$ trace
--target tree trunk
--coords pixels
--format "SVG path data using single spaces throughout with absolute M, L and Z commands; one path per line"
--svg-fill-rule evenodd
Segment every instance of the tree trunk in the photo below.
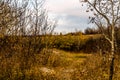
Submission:
M 114 60 L 115 58 L 114 53 L 115 55 L 114 50 L 115 50 L 114 45 L 114 41 L 112 41 L 111 46 L 111 50 L 110 63 L 110 73 L 109 80 L 112 80 L 113 79 L 114 69 Z
M 115 53 L 115 38 L 114 34 L 115 34 L 114 30 L 114 26 L 112 24 L 112 28 L 111 32 L 112 30 L 111 37 L 111 49 L 110 62 L 110 71 L 109 80 L 113 80 L 114 69 L 114 65 Z
M 110 73 L 109 80 L 112 80 L 113 79 L 114 69 L 114 57 L 113 57 L 110 63 Z

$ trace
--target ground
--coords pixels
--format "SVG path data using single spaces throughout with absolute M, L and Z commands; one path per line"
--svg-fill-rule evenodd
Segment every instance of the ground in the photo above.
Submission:
M 50 65 L 53 65 L 51 64 L 55 65 L 56 63 L 56 66 L 54 67 L 49 67 L 51 66 L 47 67 L 45 66 L 40 68 L 41 72 L 46 76 L 51 75 L 56 75 L 57 77 L 58 78 L 59 78 L 67 80 L 71 80 L 71 76 L 72 76 L 74 72 L 76 72 L 78 67 L 76 67 L 82 64 L 80 63 L 83 63 L 86 59 L 87 57 L 91 56 L 91 54 L 87 54 L 79 52 L 79 53 L 65 51 L 56 49 L 53 49 L 53 54 L 55 55 L 52 55 L 52 59 L 54 60 L 50 60 Z M 59 56 L 59 59 L 56 59 L 54 58 L 58 58 Z

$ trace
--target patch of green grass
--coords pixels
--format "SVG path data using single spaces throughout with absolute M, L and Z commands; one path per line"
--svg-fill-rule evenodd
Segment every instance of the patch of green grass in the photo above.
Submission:
M 59 53 L 61 56 L 64 62 L 64 64 L 68 64 L 67 66 L 71 65 L 71 64 L 75 64 L 77 62 L 77 63 L 81 63 L 84 62 L 88 56 L 90 56 L 91 54 L 85 54 L 85 53 L 66 52 L 68 51 L 58 50 L 58 49 L 54 49 L 55 52 Z M 69 64 L 68 63 L 69 63 Z
M 87 58 L 87 56 L 75 56 L 75 58 Z

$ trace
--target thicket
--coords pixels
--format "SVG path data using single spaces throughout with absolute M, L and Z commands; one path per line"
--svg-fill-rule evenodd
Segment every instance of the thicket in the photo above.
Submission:
M 72 74 L 72 79 L 75 80 L 109 80 L 109 76 L 110 72 L 109 70 L 110 66 L 109 68 L 110 63 L 109 58 L 110 54 L 108 54 L 110 53 L 101 55 L 97 54 L 94 54 L 87 58 L 85 62 L 80 65 L 76 66 L 76 67 L 78 70 Z M 119 61 L 120 56 L 118 55 L 114 56 L 116 57 L 115 61 L 114 74 L 113 80 L 118 80 L 120 77 L 119 72 L 120 74 L 120 69 L 119 71 L 120 67 L 119 68 L 120 64 L 120 59 Z
M 40 2 L 37 0 L 33 1 L 32 3 L 34 7 L 31 11 L 31 9 L 29 9 L 28 5 L 31 4 L 29 1 L 24 0 L 18 1 L 20 0 L 1 0 L 0 3 L 0 80 L 42 80 L 47 78 L 47 79 L 51 77 L 52 78 L 51 76 L 46 76 L 42 75 L 42 73 L 39 69 L 43 66 L 47 65 L 49 61 L 49 57 L 51 56 L 52 50 L 49 49 L 45 46 L 47 45 L 45 41 L 44 37 L 38 36 L 39 35 L 45 35 L 46 32 L 51 33 L 54 25 L 51 21 L 49 25 L 49 23 L 46 15 L 46 11 L 43 9 L 42 8 L 44 1 Z M 34 10 L 34 15 L 33 13 Z
M 103 53 L 110 52 L 110 45 L 108 41 L 104 38 L 105 37 L 101 35 L 103 34 L 85 34 L 75 35 L 75 32 L 74 34 L 70 33 L 69 34 L 63 35 L 54 35 L 50 38 L 48 40 L 48 44 L 51 44 L 51 48 L 55 48 L 64 50 L 69 51 L 81 52 L 90 53 L 101 53 L 101 52 Z M 115 46 L 116 52 L 120 52 L 120 47 L 119 49 L 120 43 L 120 39 L 119 35 L 120 33 L 120 29 L 116 29 L 116 48 Z
M 54 48 L 60 49 L 68 51 L 82 52 L 89 53 L 93 53 L 101 51 L 99 50 L 105 51 L 109 51 L 109 45 L 107 41 L 108 40 L 106 40 L 99 34 L 96 34 L 92 35 L 61 35 L 53 36 L 48 40 L 49 44 L 51 41 L 52 45 L 51 47 Z

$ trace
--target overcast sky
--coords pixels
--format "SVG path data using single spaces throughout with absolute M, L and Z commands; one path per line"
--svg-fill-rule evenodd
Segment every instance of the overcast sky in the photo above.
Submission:
M 80 0 L 46 0 L 46 7 L 49 13 L 48 13 L 50 17 L 51 18 L 57 20 L 58 20 L 57 27 L 56 25 L 55 32 L 61 32 L 65 33 L 70 32 L 74 32 L 76 30 L 80 31 L 79 30 L 83 31 L 86 27 L 92 27 L 94 26 L 89 24 L 88 26 L 88 18 L 90 14 L 91 13 L 86 13 L 86 9 L 85 5 L 84 7 L 82 7 L 80 2 L 78 1 Z

